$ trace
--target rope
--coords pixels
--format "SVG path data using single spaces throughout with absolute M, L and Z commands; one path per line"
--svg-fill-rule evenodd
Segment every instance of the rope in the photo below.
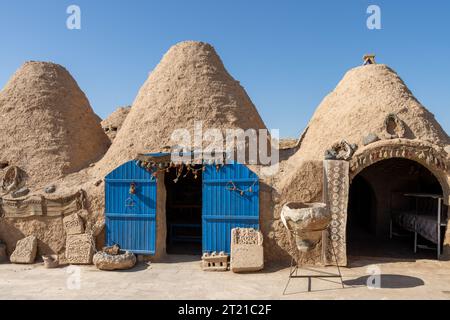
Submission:
M 229 181 L 226 186 L 227 190 L 232 191 L 236 191 L 240 193 L 242 197 L 245 193 L 252 193 L 254 189 L 254 187 L 258 180 L 255 180 L 252 185 L 249 188 L 245 189 L 239 189 L 233 181 Z

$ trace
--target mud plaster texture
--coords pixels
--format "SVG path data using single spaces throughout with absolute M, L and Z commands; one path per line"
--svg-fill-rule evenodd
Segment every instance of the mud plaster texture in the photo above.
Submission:
M 0 234 L 3 242 L 5 242 L 7 247 L 7 254 L 11 255 L 15 248 L 18 241 L 28 236 L 35 235 L 38 240 L 38 250 L 37 255 L 39 256 L 43 255 L 58 254 L 58 256 L 64 256 L 65 242 L 65 233 L 61 217 L 32 217 L 34 218 L 22 219 L 4 219 L 0 220 Z
M 42 187 L 53 180 L 82 169 L 99 160 L 107 150 L 110 144 L 109 139 L 104 133 L 86 97 L 68 71 L 61 66 L 56 64 L 43 62 L 26 62 L 12 77 L 0 93 L 0 113 L 2 117 L 0 124 L 0 160 L 19 167 L 27 173 L 27 187 Z
M 315 203 L 323 201 L 323 161 L 303 161 L 289 178 L 291 179 L 282 189 L 273 189 L 272 196 L 272 217 L 269 221 L 263 218 L 263 234 L 267 234 L 267 239 L 264 239 L 265 243 L 265 253 L 267 261 L 282 261 L 286 263 L 294 256 L 301 261 L 318 261 L 322 254 L 320 242 L 314 250 L 297 257 L 295 246 L 292 245 L 285 228 L 281 221 L 280 216 L 281 210 L 284 204 L 288 202 Z
M 385 137 L 384 122 L 388 114 L 395 114 L 404 123 L 405 131 L 403 138 L 428 142 L 443 148 L 450 143 L 450 139 L 431 113 L 416 99 L 400 77 L 388 66 L 380 64 L 358 67 L 350 70 L 339 83 L 335 89 L 326 97 L 318 107 L 308 125 L 308 129 L 301 143 L 299 150 L 293 158 L 293 163 L 300 159 L 322 160 L 325 152 L 332 144 L 345 140 L 350 143 L 354 143 L 362 148 L 364 138 L 371 132 L 381 138 Z
M 117 109 L 110 115 L 104 120 L 101 123 L 101 125 L 106 134 L 110 139 L 111 141 L 115 141 L 114 140 L 121 128 L 123 123 L 128 115 L 130 111 L 131 107 L 129 106 L 125 106 L 127 107 L 120 107 Z
M 68 71 L 60 65 L 46 62 L 26 62 L 12 77 L 0 93 L 0 112 L 2 116 L 0 127 L 2 134 L 0 141 L 0 161 L 17 166 L 25 172 L 25 186 L 31 190 L 30 195 L 48 196 L 43 192 L 46 186 L 54 184 L 56 188 L 53 198 L 64 197 L 77 191 L 82 188 L 86 188 L 91 216 L 84 217 L 85 223 L 91 220 L 95 225 L 97 215 L 102 210 L 103 200 L 98 188 L 93 186 L 95 179 L 90 173 L 89 166 L 99 160 L 110 146 L 110 142 L 100 126 L 100 119 L 93 111 L 86 97 Z M 0 218 L 0 237 L 7 245 L 9 255 L 14 248 L 17 240 L 29 235 L 35 235 L 38 239 L 38 255 L 57 254 L 63 260 L 66 237 L 61 217 L 34 217 L 13 220 Z M 7 168 L 0 171 L 0 177 L 4 174 Z

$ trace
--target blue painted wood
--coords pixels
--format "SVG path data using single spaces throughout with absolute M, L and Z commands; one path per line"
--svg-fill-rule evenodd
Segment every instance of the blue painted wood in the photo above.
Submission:
M 134 160 L 121 165 L 105 177 L 105 206 L 106 228 L 106 244 L 110 246 L 117 243 L 123 250 L 127 250 L 137 254 L 151 255 L 155 254 L 156 244 L 156 197 L 157 191 L 155 178 L 146 170 L 138 166 Z M 130 184 L 135 182 L 136 188 L 135 194 L 130 194 Z
M 226 165 L 217 170 L 215 165 L 207 165 L 203 174 L 203 200 L 202 204 L 203 240 L 203 252 L 211 253 L 213 251 L 230 253 L 231 235 L 231 229 L 239 227 L 244 228 L 252 228 L 259 229 L 259 180 L 256 174 L 243 165 L 234 163 Z M 252 192 L 246 192 L 242 195 L 237 191 L 228 190 L 228 187 L 232 186 L 231 181 L 238 188 L 242 190 L 246 190 L 252 185 Z

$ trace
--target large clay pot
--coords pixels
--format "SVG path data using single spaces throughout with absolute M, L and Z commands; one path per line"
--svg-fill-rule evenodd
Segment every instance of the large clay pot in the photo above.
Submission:
M 281 219 L 291 236 L 295 237 L 296 246 L 300 252 L 308 252 L 315 248 L 315 247 L 322 237 L 322 232 L 327 229 L 331 221 L 331 214 L 324 203 L 314 203 L 308 204 L 291 202 L 284 205 L 281 212 Z

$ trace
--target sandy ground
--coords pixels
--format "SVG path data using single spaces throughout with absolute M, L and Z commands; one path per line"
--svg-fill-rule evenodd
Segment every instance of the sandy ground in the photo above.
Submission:
M 450 299 L 450 263 L 425 260 L 414 262 L 386 262 L 365 258 L 353 259 L 351 268 L 342 268 L 345 290 L 341 287 L 339 279 L 313 279 L 311 283 L 311 292 L 308 292 L 308 279 L 292 279 L 284 293 L 288 278 L 289 268 L 268 267 L 264 272 L 251 274 L 234 274 L 230 272 L 218 273 L 201 271 L 198 260 L 183 256 L 172 256 L 166 263 L 145 264 L 141 263 L 132 270 L 119 272 L 106 272 L 97 270 L 94 266 L 72 267 L 64 267 L 56 269 L 45 269 L 42 264 L 24 265 L 0 264 L 0 299 L 175 299 Z M 381 272 L 381 289 L 369 289 L 366 285 L 370 269 L 377 266 Z M 315 269 L 324 272 L 336 272 L 335 268 Z

